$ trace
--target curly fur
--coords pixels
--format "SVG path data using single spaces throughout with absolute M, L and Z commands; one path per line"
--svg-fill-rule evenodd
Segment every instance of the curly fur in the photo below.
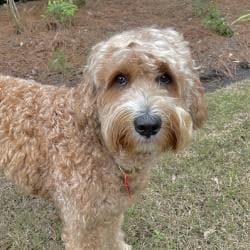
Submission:
M 161 154 L 168 150 L 178 150 L 184 148 L 190 141 L 193 129 L 201 126 L 206 114 L 203 98 L 203 89 L 195 72 L 188 45 L 180 34 L 171 29 L 162 30 L 146 28 L 121 33 L 94 46 L 86 66 L 82 83 L 71 89 L 60 87 L 42 85 L 35 82 L 0 75 L 0 168 L 6 176 L 29 193 L 51 199 L 58 208 L 63 222 L 63 232 L 62 237 L 66 249 L 131 249 L 123 240 L 123 235 L 121 231 L 122 215 L 125 209 L 135 200 L 148 183 L 150 166 L 158 160 Z M 151 113 L 161 116 L 163 124 L 159 133 L 148 141 L 137 134 L 133 126 L 133 119 L 147 107 Z M 174 82 L 165 88 L 158 85 L 155 79 L 160 72 L 168 72 Z M 129 76 L 129 85 L 124 87 L 116 87 L 113 80 L 118 73 L 123 73 Z M 123 176 L 126 172 L 129 178 L 129 188 L 132 196 L 130 200 L 123 184 Z

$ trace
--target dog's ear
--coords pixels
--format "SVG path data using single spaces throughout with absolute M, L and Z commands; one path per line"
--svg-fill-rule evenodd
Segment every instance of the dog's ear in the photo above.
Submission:
M 76 115 L 78 122 L 81 127 L 85 127 L 90 122 L 96 121 L 97 119 L 96 108 L 97 92 L 95 87 L 93 83 L 90 79 L 86 79 L 89 77 L 85 75 L 84 79 L 75 89 L 75 94 L 74 92 L 76 102 L 75 103 L 75 109 Z
M 81 126 L 85 126 L 91 121 L 97 121 L 97 101 L 98 95 L 97 76 L 98 64 L 102 56 L 101 50 L 104 43 L 102 42 L 96 45 L 92 48 L 85 67 L 83 73 L 83 79 L 82 83 L 78 85 L 75 92 L 76 98 L 76 112 L 78 120 Z
M 204 120 L 206 119 L 207 113 L 206 104 L 204 98 L 204 89 L 199 79 L 197 78 L 196 78 L 192 87 L 191 94 L 191 103 L 190 110 L 193 122 L 193 128 L 195 129 L 200 128 L 203 124 Z

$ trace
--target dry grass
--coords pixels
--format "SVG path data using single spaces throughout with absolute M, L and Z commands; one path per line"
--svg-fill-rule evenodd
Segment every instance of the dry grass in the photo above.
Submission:
M 141 203 L 132 207 L 126 214 L 124 228 L 127 234 L 127 240 L 137 249 L 228 249 L 250 249 L 249 233 L 250 175 L 249 167 L 250 163 L 250 151 L 249 147 L 250 135 L 250 121 L 249 116 L 250 104 L 249 100 L 250 92 L 250 79 L 233 86 L 207 95 L 207 100 L 209 108 L 209 118 L 204 129 L 199 131 L 196 135 L 192 147 L 187 151 L 177 156 L 167 155 L 158 167 L 154 168 L 151 184 L 145 193 Z M 55 210 L 45 202 L 20 195 L 13 188 L 4 178 L 0 176 L 0 249 L 63 249 L 60 240 L 60 225 Z

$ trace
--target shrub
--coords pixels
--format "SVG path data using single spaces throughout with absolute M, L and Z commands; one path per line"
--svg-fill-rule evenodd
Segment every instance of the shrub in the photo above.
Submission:
M 226 23 L 224 18 L 220 13 L 219 9 L 215 6 L 213 6 L 206 17 L 205 22 L 206 26 L 217 33 L 223 36 L 227 36 L 230 37 L 233 35 L 233 31 L 227 23 Z
M 76 11 L 77 11 L 77 6 L 71 1 L 73 0 L 54 0 L 48 2 L 47 10 L 49 15 L 55 17 L 59 22 L 63 23 L 65 19 L 65 18 L 74 16 Z
M 215 2 L 216 1 L 198 0 L 192 0 L 192 1 L 193 14 L 198 17 L 205 16 L 204 20 L 204 24 L 211 30 L 223 36 L 227 36 L 230 37 L 233 35 L 233 31 L 230 27 L 225 21 L 224 17 L 221 14 Z

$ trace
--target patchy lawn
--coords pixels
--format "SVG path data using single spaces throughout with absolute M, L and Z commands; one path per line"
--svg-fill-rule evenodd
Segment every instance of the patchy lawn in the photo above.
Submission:
M 196 133 L 193 145 L 186 151 L 176 156 L 168 155 L 162 159 L 161 164 L 153 170 L 151 185 L 143 195 L 141 203 L 132 207 L 126 214 L 124 229 L 127 235 L 127 241 L 134 246 L 134 249 L 212 249 L 250 249 L 249 233 L 250 175 L 250 151 L 249 147 L 250 135 L 250 121 L 249 116 L 250 104 L 249 100 L 250 92 L 250 80 L 246 80 L 240 83 L 207 95 L 207 99 L 209 110 L 209 118 L 204 128 Z M 41 249 L 52 250 L 63 249 L 60 240 L 60 225 L 57 214 L 52 206 L 43 201 L 20 195 L 4 177 L 0 177 L 0 249 Z
M 127 213 L 125 230 L 128 235 L 128 241 L 137 249 L 246 249 L 250 249 L 249 233 L 250 171 L 250 150 L 249 146 L 250 136 L 250 103 L 249 99 L 250 93 L 250 79 L 235 85 L 218 91 L 207 96 L 209 111 L 209 118 L 204 129 L 198 132 L 190 149 L 180 155 L 174 156 L 170 155 L 163 158 L 160 166 L 154 169 L 150 188 L 145 193 L 142 203 L 134 207 Z

